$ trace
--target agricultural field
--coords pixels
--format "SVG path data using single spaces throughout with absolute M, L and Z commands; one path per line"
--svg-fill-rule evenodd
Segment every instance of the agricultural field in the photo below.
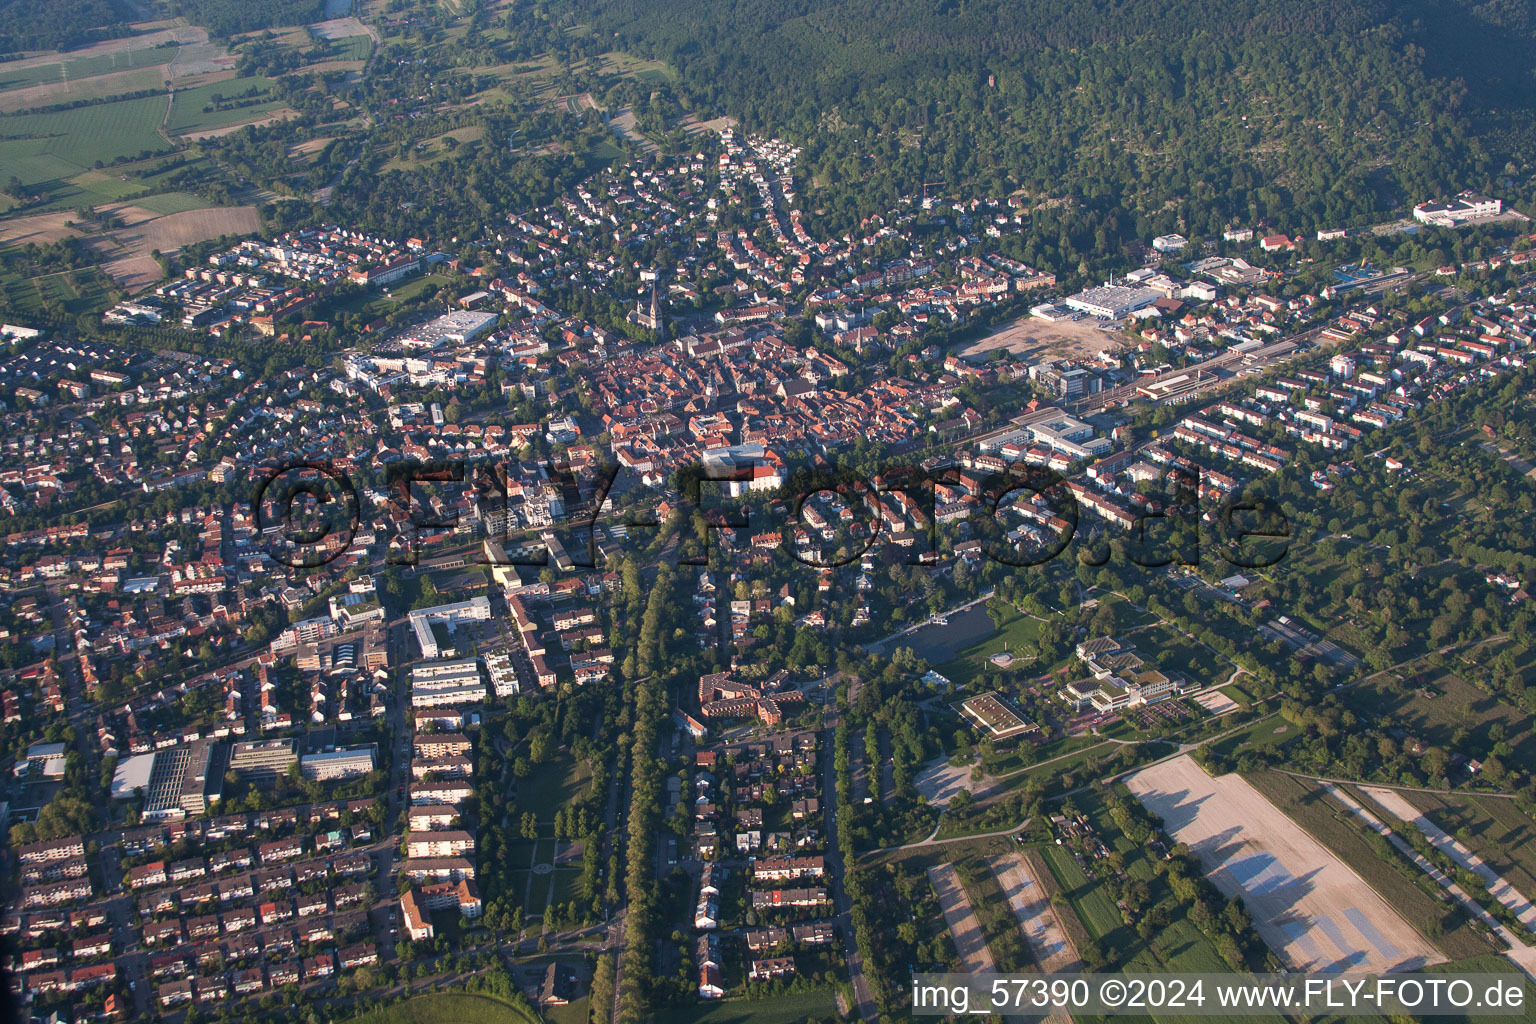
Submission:
M 1416 793 L 1401 794 L 1437 826 L 1466 846 L 1523 893 L 1536 893 L 1536 823 L 1511 800 L 1467 795 Z
M 1358 817 L 1329 799 L 1320 785 L 1275 771 L 1263 771 L 1244 777 L 1253 787 L 1370 884 L 1387 903 L 1396 909 L 1447 956 L 1453 959 L 1478 955 L 1492 948 L 1458 909 L 1442 900 L 1440 887 L 1395 851 L 1382 838 L 1362 826 Z M 1426 800 L 1436 800 L 1433 796 L 1423 795 Z
M 167 64 L 177 55 L 178 46 L 146 43 L 150 37 L 142 37 L 135 49 L 108 49 L 104 46 L 88 48 L 72 54 L 15 61 L 0 67 L 0 91 L 13 91 L 60 83 L 74 82 Z
M 186 245 L 212 238 L 255 233 L 261 225 L 254 207 L 232 207 L 192 209 L 161 215 L 150 208 L 135 205 L 114 208 L 114 211 L 128 226 L 102 234 L 94 243 L 106 259 L 103 267 L 114 279 L 130 290 L 141 288 L 159 280 L 162 275 L 161 268 L 151 254 L 157 250 L 164 253 L 173 252 Z M 184 201 L 173 199 L 166 206 L 184 205 Z
M 1002 893 L 1012 908 L 1031 955 L 1042 971 L 1048 973 L 1081 969 L 1081 964 L 1042 886 L 1036 879 L 1030 866 L 1021 853 L 988 857 L 988 865 L 995 877 Z
M 996 971 L 996 964 L 987 943 L 985 934 L 954 866 L 949 863 L 930 867 L 927 873 L 957 949 L 961 969 L 967 973 L 990 972 Z
M 0 118 L 0 180 L 19 179 L 25 188 L 47 185 L 56 197 L 63 183 L 100 163 L 173 148 L 158 130 L 167 105 L 163 95 L 44 113 L 7 115 Z
M 1103 879 L 1115 869 L 1108 860 L 1089 864 L 1099 877 L 1091 879 L 1066 847 L 1052 845 L 1020 851 L 1045 891 L 1051 894 L 1051 904 L 1068 939 L 1086 958 L 1094 948 L 1113 966 L 1122 970 L 1155 973 L 1170 971 L 1223 972 L 1229 970 L 1208 932 L 1190 920 L 1185 911 L 1177 911 L 1164 925 L 1143 938 L 1114 902 Z M 1095 790 L 1073 796 L 1076 811 L 1087 815 L 1112 856 L 1120 858 L 1127 881 L 1146 886 L 1153 902 L 1173 898 L 1147 849 L 1124 835 Z M 1166 1024 L 1182 1021 L 1180 1017 L 1161 1014 L 1158 1019 Z
M 1236 774 L 1212 778 L 1189 756 L 1178 757 L 1129 776 L 1125 784 L 1149 811 L 1162 819 L 1169 835 L 1189 847 L 1222 893 L 1242 897 L 1252 913 L 1255 929 L 1295 969 L 1380 971 L 1415 968 L 1447 959 L 1344 864 Z
M 1519 890 L 1473 851 L 1418 812 L 1417 808 L 1397 790 L 1363 785 L 1357 788 L 1380 809 L 1418 830 L 1432 846 L 1458 864 L 1480 876 L 1486 884 L 1487 894 L 1509 909 L 1527 929 L 1536 928 L 1536 911 L 1527 895 Z
M 268 78 L 254 77 L 215 82 L 176 91 L 166 130 L 173 135 L 185 135 L 222 129 L 255 121 L 267 117 L 284 105 L 272 92 L 274 81 Z M 244 95 L 254 89 L 259 94 L 250 98 Z

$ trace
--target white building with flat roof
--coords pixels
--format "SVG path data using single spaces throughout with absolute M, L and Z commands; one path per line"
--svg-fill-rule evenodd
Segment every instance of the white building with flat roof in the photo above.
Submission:
M 1102 319 L 1117 320 L 1149 306 L 1162 297 L 1162 293 L 1150 288 L 1106 285 L 1088 289 L 1068 297 L 1065 301 L 1069 307 Z
M 488 597 L 478 596 L 468 601 L 442 605 L 412 611 L 409 615 L 409 620 L 424 659 L 437 659 L 440 655 L 440 649 L 432 629 L 433 624 L 441 624 L 451 633 L 460 622 L 471 621 L 490 621 L 491 615 Z
M 411 349 L 436 349 L 449 342 L 462 343 L 475 339 L 489 330 L 499 318 L 497 313 L 463 310 L 449 312 L 407 331 L 399 337 L 399 342 L 403 347 Z
M 1450 201 L 1415 205 L 1413 213 L 1415 219 L 1422 223 L 1438 226 L 1455 226 L 1473 219 L 1495 216 L 1502 212 L 1502 201 L 1468 191 L 1462 193 Z

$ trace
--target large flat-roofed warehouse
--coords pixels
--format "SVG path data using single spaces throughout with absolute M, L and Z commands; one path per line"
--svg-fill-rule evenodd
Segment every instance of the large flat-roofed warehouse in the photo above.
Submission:
M 471 311 L 457 311 L 447 313 L 405 332 L 399 340 L 404 347 L 435 349 L 447 342 L 461 343 L 472 340 L 489 330 L 499 317 L 496 313 Z
M 1163 296 L 1161 292 L 1148 288 L 1130 287 L 1115 285 L 1105 285 L 1088 289 L 1071 296 L 1065 300 L 1069 307 L 1102 319 L 1120 319 L 1136 311 L 1150 306 Z

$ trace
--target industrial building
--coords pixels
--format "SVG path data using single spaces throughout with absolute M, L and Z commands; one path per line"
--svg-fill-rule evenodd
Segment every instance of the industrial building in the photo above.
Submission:
M 1065 301 L 1069 307 L 1102 319 L 1117 320 L 1152 305 L 1162 296 L 1158 291 L 1148 288 L 1119 286 L 1111 284 L 1085 290 L 1068 297 Z
M 405 332 L 398 340 L 404 348 L 435 350 L 447 342 L 464 343 L 473 340 L 488 331 L 496 322 L 499 315 L 495 313 L 465 310 L 446 313 Z
M 1502 211 L 1502 201 L 1470 192 L 1464 192 L 1448 202 L 1425 203 L 1415 206 L 1413 213 L 1415 220 L 1428 225 L 1453 227 L 1470 220 L 1499 215 Z

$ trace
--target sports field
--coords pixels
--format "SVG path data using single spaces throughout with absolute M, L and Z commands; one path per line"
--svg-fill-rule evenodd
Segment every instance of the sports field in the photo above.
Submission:
M 1129 776 L 1124 783 L 1149 811 L 1162 818 L 1168 834 L 1191 849 L 1222 893 L 1244 898 L 1260 936 L 1295 969 L 1380 972 L 1415 969 L 1446 959 L 1378 896 L 1364 881 L 1236 774 L 1211 778 L 1186 754 Z

